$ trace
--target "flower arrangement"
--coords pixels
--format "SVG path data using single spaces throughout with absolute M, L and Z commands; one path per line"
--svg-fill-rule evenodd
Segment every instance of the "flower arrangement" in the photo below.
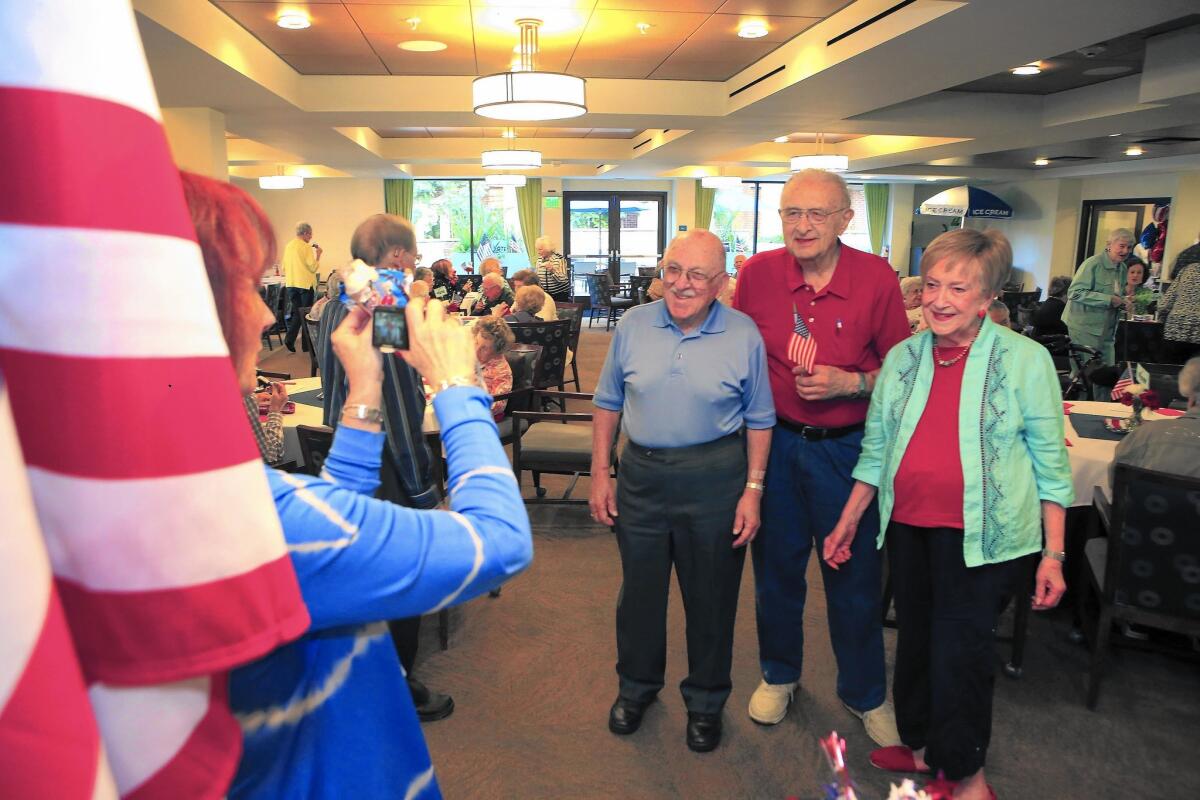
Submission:
M 1110 420 L 1109 427 L 1118 432 L 1126 433 L 1138 427 L 1143 421 L 1142 414 L 1144 409 L 1156 410 L 1162 406 L 1158 395 L 1154 390 L 1141 384 L 1134 383 L 1128 385 L 1115 397 L 1120 403 L 1133 409 L 1133 413 L 1129 418 L 1121 420 Z

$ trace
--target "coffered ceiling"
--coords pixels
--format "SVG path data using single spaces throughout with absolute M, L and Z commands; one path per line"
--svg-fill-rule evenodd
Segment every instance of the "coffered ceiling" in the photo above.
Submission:
M 817 151 L 816 132 L 823 134 L 825 151 L 848 155 L 852 174 L 912 180 L 941 176 L 982 181 L 1143 170 L 1200 169 L 1200 153 L 1192 142 L 1156 142 L 1136 158 L 1104 140 L 1116 131 L 1131 139 L 1200 126 L 1200 17 L 1196 0 L 546 0 L 451 0 L 282 3 L 245 0 L 132 0 L 162 106 L 205 107 L 223 113 L 235 174 L 250 176 L 298 168 L 317 175 L 450 177 L 481 174 L 479 152 L 509 143 L 542 150 L 544 167 L 528 174 L 552 177 L 667 178 L 722 174 L 745 177 L 785 177 L 790 156 Z M 515 128 L 516 140 L 470 110 L 472 78 L 510 67 L 517 38 L 516 17 L 543 18 L 537 66 L 587 77 L 587 115 Z M 275 25 L 279 13 L 304 10 L 312 26 L 295 32 Z M 415 39 L 445 43 L 445 50 L 415 54 L 397 46 Z M 736 29 L 747 21 L 766 24 L 767 37 L 741 40 Z M 1034 61 L 1044 66 L 1042 75 L 1017 79 L 1009 70 Z M 1045 168 L 1032 165 L 1036 157 L 1052 158 Z

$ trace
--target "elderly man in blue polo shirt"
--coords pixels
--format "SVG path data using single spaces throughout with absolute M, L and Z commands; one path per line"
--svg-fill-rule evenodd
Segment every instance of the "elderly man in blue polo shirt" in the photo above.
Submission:
M 600 523 L 615 526 L 624 575 L 616 612 L 619 694 L 610 711 L 609 729 L 623 736 L 638 730 L 644 711 L 664 685 L 668 589 L 673 564 L 684 600 L 689 673 L 680 686 L 688 713 L 686 743 L 696 753 L 714 750 L 721 738 L 721 711 L 731 691 L 732 642 L 738 595 L 746 547 L 758 531 L 760 501 L 775 417 L 762 338 L 750 318 L 716 301 L 727 281 L 724 247 L 714 234 L 698 229 L 674 239 L 664 257 L 664 299 L 628 310 L 617 328 L 594 397 L 591 512 Z M 628 442 L 622 453 L 615 492 L 609 475 L 611 446 L 621 414 Z

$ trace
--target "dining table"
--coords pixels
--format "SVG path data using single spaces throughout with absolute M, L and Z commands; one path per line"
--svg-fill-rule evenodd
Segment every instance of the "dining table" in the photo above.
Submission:
M 1064 401 L 1064 431 L 1074 487 L 1075 498 L 1072 507 L 1087 507 L 1092 505 L 1095 487 L 1100 487 L 1106 496 L 1111 496 L 1109 474 L 1118 444 L 1126 434 L 1110 432 L 1102 422 L 1106 419 L 1128 419 L 1132 413 L 1131 407 L 1115 402 L 1085 401 Z M 1181 416 L 1184 412 L 1173 409 L 1147 410 L 1143 411 L 1143 424 L 1152 424 L 1156 421 Z

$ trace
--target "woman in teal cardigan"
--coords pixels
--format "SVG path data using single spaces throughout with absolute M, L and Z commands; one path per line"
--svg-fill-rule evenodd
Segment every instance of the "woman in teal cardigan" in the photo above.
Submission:
M 930 328 L 893 347 L 881 368 L 871 401 L 861 455 L 853 474 L 856 484 L 836 526 L 824 543 L 824 558 L 834 569 L 847 561 L 859 519 L 878 494 L 881 548 L 886 534 L 899 628 L 893 689 L 898 727 L 904 745 L 876 750 L 870 757 L 875 766 L 902 772 L 940 772 L 956 783 L 955 798 L 987 798 L 992 795 L 982 772 L 990 736 L 993 672 L 993 631 L 1002 599 L 1017 589 L 1019 558 L 1042 551 L 1032 608 L 1040 610 L 1055 606 L 1066 588 L 1062 573 L 1065 510 L 1074 497 L 1065 447 L 1059 382 L 1047 350 L 1036 342 L 991 322 L 986 311 L 1011 269 L 1011 247 L 999 232 L 961 229 L 938 236 L 921 259 L 923 314 Z

